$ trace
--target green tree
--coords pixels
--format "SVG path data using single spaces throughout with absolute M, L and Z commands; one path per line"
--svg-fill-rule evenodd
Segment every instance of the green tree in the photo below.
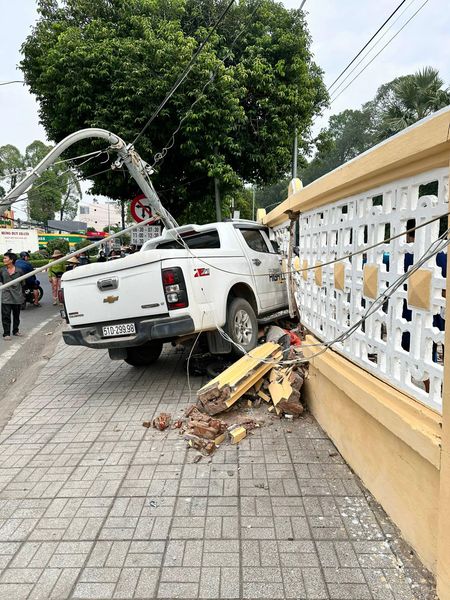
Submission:
M 274 0 L 243 0 L 233 7 L 198 59 L 188 78 L 138 141 L 137 150 L 150 164 L 154 155 L 167 145 L 174 146 L 159 163 L 153 178 L 156 189 L 173 188 L 164 193 L 163 203 L 177 217 L 205 202 L 213 203 L 213 177 L 219 177 L 223 196 L 241 189 L 244 181 L 261 185 L 274 182 L 287 171 L 291 158 L 291 140 L 295 126 L 305 134 L 300 146 L 306 151 L 312 117 L 325 105 L 327 98 L 321 72 L 312 59 L 309 36 L 301 10 L 288 10 Z M 76 130 L 86 127 L 100 127 L 113 131 L 130 143 L 169 90 L 226 4 L 224 0 L 95 0 L 38 0 L 39 20 L 22 47 L 24 57 L 21 66 L 28 84 L 40 103 L 40 116 L 50 139 L 57 141 Z M 119 200 L 130 200 L 138 191 L 132 181 L 109 172 L 95 178 L 91 191 Z M 104 147 L 104 143 L 88 141 L 76 147 L 82 152 Z M 200 93 L 211 74 L 218 72 L 215 81 Z M 172 141 L 171 136 L 183 116 L 183 126 Z M 229 49 L 242 26 L 242 35 Z M 82 168 L 85 174 L 92 173 L 92 166 Z M 197 185 L 185 184 L 196 179 Z
M 69 253 L 70 249 L 68 240 L 61 238 L 50 240 L 47 244 L 46 249 L 49 256 L 51 256 L 55 250 L 59 250 L 65 255 Z
M 397 78 L 379 87 L 374 99 L 364 104 L 360 110 L 346 110 L 330 118 L 328 127 L 322 130 L 318 139 L 316 155 L 301 172 L 301 178 L 305 185 L 360 154 L 371 147 L 450 103 L 450 93 L 448 88 L 443 89 L 444 83 L 436 69 L 426 67 L 421 71 Z
M 381 141 L 440 109 L 450 104 L 450 92 L 448 87 L 443 89 L 444 83 L 437 70 L 431 67 L 427 67 L 412 74 L 397 78 L 385 85 L 380 87 L 371 106 L 376 121 L 377 139 Z
M 61 219 L 73 219 L 77 212 L 78 203 L 81 196 L 81 189 L 75 174 L 67 169 L 67 165 L 63 163 L 45 171 L 29 189 L 28 194 L 30 217 L 40 223 L 44 223 L 55 217 L 55 213 L 59 212 Z M 2 195 L 11 189 L 25 177 L 27 171 L 36 166 L 53 147 L 35 139 L 26 149 L 23 156 L 15 146 L 7 145 L 0 147 L 0 174 L 7 183 Z
M 0 191 L 0 197 L 3 197 L 6 193 L 12 189 L 23 176 L 23 172 L 25 168 L 24 158 L 16 147 L 10 144 L 0 147 L 0 176 L 1 180 Z

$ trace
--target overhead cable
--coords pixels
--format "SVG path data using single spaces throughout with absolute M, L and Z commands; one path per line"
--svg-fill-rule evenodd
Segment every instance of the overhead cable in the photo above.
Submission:
M 176 91 L 186 78 L 194 65 L 198 57 L 203 50 L 213 34 L 222 22 L 236 0 L 230 0 L 230 1 L 198 48 L 164 99 L 157 108 L 141 130 L 130 146 L 134 146 L 143 134 L 158 115 Z
M 20 80 L 11 80 L 13 81 L 0 82 L 0 86 L 13 84 L 16 83 L 25 83 L 24 81 Z
M 332 91 L 331 90 L 337 82 L 342 76 L 350 67 L 377 36 L 380 32 L 385 26 L 393 17 L 401 7 L 407 0 L 402 0 L 392 13 L 388 17 L 368 41 L 361 49 L 350 62 L 341 72 L 331 84 L 328 88 L 328 91 Z
M 331 96 L 337 95 L 338 90 L 339 90 L 357 69 L 359 65 L 363 63 L 369 56 L 372 51 L 377 47 L 386 36 L 389 32 L 408 10 L 417 0 L 410 0 L 409 5 L 408 3 L 396 18 L 395 18 L 385 30 L 378 38 L 375 42 L 360 59 L 359 61 L 355 63 L 352 69 L 347 73 L 345 77 L 341 79 L 336 87 L 332 92 Z M 334 101 L 332 97 L 331 102 Z
M 393 236 L 386 238 L 381 241 L 342 256 L 323 263 L 319 266 L 323 267 L 334 264 L 366 252 L 379 246 L 387 244 L 391 241 L 413 232 L 434 222 L 450 215 L 450 211 L 432 218 L 414 227 L 408 229 Z M 236 272 L 222 268 L 207 262 L 202 258 L 194 254 L 188 247 L 184 239 L 174 230 L 168 230 L 175 241 L 180 238 L 179 244 L 190 252 L 191 256 L 202 263 L 211 268 L 228 274 L 241 275 L 243 272 Z M 286 275 L 292 273 L 300 273 L 317 269 L 316 265 L 299 269 L 289 269 L 280 273 Z M 274 273 L 254 273 L 254 277 L 267 277 Z
M 368 67 L 381 53 L 399 34 L 422 9 L 430 0 L 425 0 L 422 4 L 402 26 L 386 43 L 375 55 L 357 74 L 337 95 L 332 98 L 331 103 L 341 96 L 348 88 Z

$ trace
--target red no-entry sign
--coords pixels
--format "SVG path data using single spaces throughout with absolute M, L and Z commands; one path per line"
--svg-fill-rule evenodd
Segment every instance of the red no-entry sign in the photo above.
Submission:
M 132 200 L 130 208 L 131 214 L 134 220 L 139 223 L 151 217 L 153 213 L 149 204 L 149 202 L 145 195 L 142 194 L 137 196 Z M 159 219 L 156 216 L 149 224 Z

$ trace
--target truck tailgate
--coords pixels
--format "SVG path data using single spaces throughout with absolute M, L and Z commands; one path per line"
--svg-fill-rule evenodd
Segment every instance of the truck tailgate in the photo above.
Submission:
M 94 323 L 103 323 L 168 314 L 162 283 L 160 254 L 156 250 L 143 253 L 137 253 L 124 258 L 104 263 L 81 266 L 63 276 L 62 284 L 65 305 L 70 324 L 74 327 Z

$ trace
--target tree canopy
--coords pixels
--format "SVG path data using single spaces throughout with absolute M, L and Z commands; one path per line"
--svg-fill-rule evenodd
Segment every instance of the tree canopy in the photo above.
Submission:
M 327 98 L 321 71 L 311 57 L 309 35 L 301 11 L 286 9 L 274 0 L 242 0 L 234 5 L 199 57 L 187 79 L 140 138 L 136 149 L 147 162 L 169 144 L 174 146 L 157 165 L 153 179 L 156 189 L 165 189 L 162 202 L 176 216 L 195 211 L 196 205 L 213 199 L 213 177 L 219 177 L 223 193 L 233 193 L 246 182 L 262 185 L 275 182 L 287 170 L 291 160 L 291 142 L 295 126 L 304 134 L 299 145 L 306 151 L 312 117 L 325 105 Z M 229 1 L 222 0 L 38 0 L 39 20 L 22 47 L 23 57 L 21 65 L 27 83 L 40 104 L 40 117 L 50 139 L 56 141 L 81 128 L 100 127 L 112 131 L 130 143 L 163 99 Z M 130 180 L 115 173 L 107 173 L 94 178 L 92 192 L 121 200 L 131 199 L 138 190 Z M 104 147 L 103 143 L 83 142 L 76 147 L 81 153 Z M 97 169 L 88 164 L 82 169 L 87 176 Z M 172 141 L 171 135 L 185 116 L 182 126 Z M 204 87 L 213 74 L 216 79 Z
M 45 223 L 50 219 L 54 219 L 55 213 L 59 213 L 60 219 L 73 219 L 77 213 L 78 203 L 81 197 L 81 191 L 79 183 L 73 172 L 68 169 L 67 164 L 62 163 L 47 170 L 34 183 L 28 191 L 28 208 L 30 218 L 40 223 Z M 14 145 L 7 145 L 0 147 L 0 174 L 3 178 L 4 187 L 0 189 L 0 197 L 4 195 L 25 177 L 27 170 L 34 167 L 42 160 L 52 147 L 39 140 L 36 140 L 27 146 L 23 155 Z

